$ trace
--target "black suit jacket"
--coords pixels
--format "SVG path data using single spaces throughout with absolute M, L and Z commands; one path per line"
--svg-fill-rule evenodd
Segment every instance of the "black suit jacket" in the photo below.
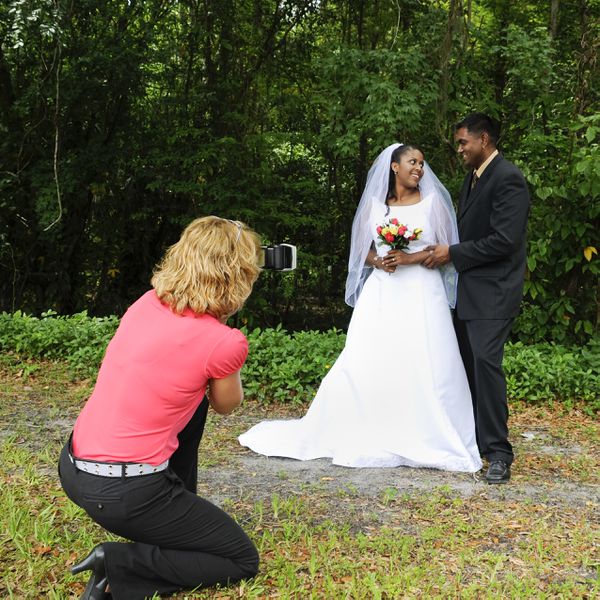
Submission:
M 459 274 L 456 313 L 460 319 L 509 319 L 517 316 L 522 295 L 526 258 L 526 226 L 530 203 L 529 194 L 525 180 L 519 169 L 499 154 L 486 168 L 473 190 L 469 194 L 472 172 L 465 177 L 459 201 L 457 217 L 460 243 L 450 246 L 450 256 Z

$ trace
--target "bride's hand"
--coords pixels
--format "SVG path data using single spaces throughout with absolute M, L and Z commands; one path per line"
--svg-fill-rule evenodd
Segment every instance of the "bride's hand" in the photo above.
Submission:
M 391 272 L 395 271 L 396 267 L 405 265 L 410 264 L 409 257 L 406 253 L 401 250 L 390 250 L 387 255 L 383 259 L 384 267 L 391 269 Z
M 378 256 L 373 259 L 372 264 L 374 267 L 388 273 L 391 273 L 395 271 L 395 266 L 387 265 L 384 257 Z

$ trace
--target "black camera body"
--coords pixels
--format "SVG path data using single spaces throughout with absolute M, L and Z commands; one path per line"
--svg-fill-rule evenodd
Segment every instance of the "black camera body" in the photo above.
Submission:
M 262 254 L 262 259 L 259 264 L 263 269 L 279 271 L 290 271 L 296 269 L 297 259 L 297 251 L 296 246 L 289 244 L 283 243 L 270 246 L 261 246 Z

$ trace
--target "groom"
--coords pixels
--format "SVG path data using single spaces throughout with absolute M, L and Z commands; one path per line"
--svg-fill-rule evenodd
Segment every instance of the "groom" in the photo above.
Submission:
M 514 456 L 508 437 L 508 411 L 505 376 L 502 367 L 504 347 L 520 305 L 526 261 L 526 227 L 530 201 L 525 179 L 519 170 L 498 152 L 499 125 L 487 115 L 473 112 L 455 126 L 455 138 L 459 154 L 468 170 L 460 195 L 457 215 L 460 243 L 451 246 L 441 245 L 428 247 L 430 254 L 423 264 L 429 268 L 434 268 L 452 261 L 459 274 L 457 301 L 454 322 L 461 354 L 465 366 L 473 400 L 478 446 L 481 453 L 489 462 L 486 480 L 491 484 L 507 483 L 510 478 L 510 467 Z

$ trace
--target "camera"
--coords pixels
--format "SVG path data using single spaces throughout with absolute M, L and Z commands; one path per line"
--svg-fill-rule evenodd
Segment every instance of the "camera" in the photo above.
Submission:
M 258 262 L 263 269 L 279 271 L 290 271 L 296 269 L 297 255 L 297 251 L 296 246 L 289 244 L 284 243 L 271 246 L 261 246 L 261 258 Z

